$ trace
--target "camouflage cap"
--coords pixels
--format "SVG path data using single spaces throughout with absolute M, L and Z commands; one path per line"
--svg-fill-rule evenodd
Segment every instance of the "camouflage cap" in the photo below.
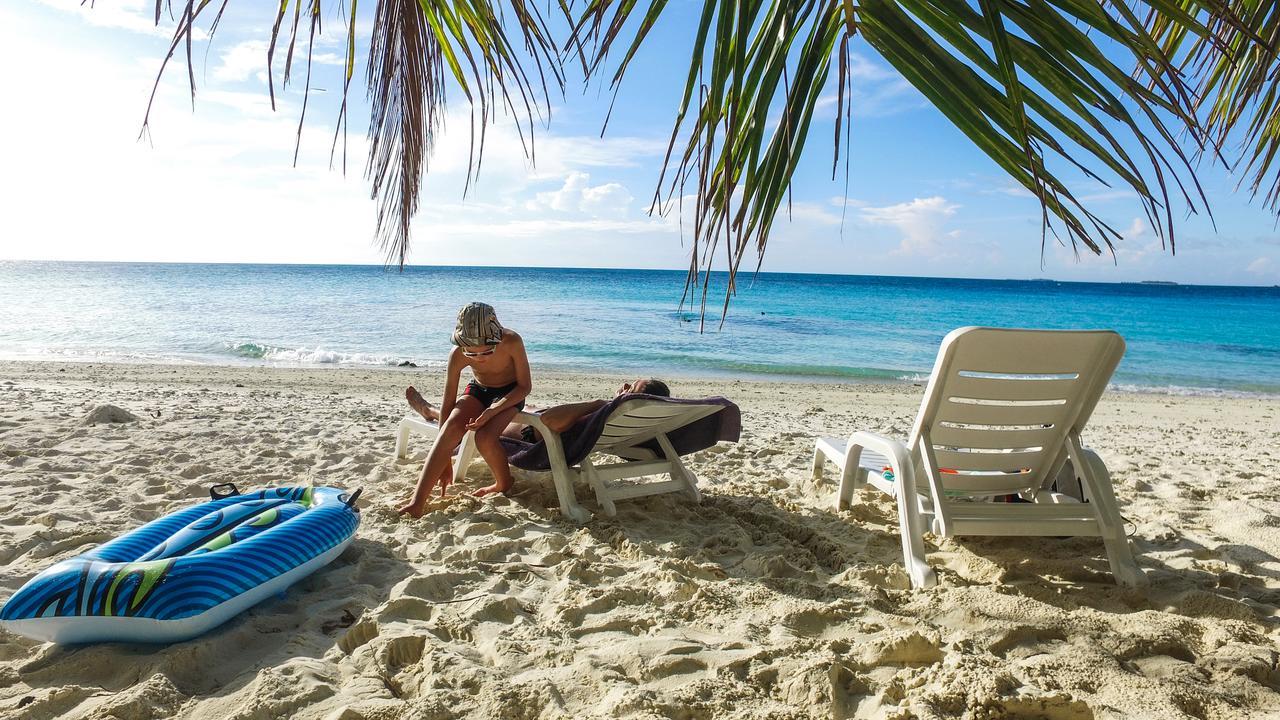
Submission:
M 456 328 L 452 336 L 452 342 L 456 345 L 466 347 L 497 344 L 501 341 L 503 328 L 496 318 L 496 312 L 492 306 L 479 302 L 471 302 L 459 311 Z

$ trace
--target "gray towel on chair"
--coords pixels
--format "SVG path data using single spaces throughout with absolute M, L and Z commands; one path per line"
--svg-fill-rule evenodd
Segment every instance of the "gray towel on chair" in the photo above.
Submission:
M 598 410 L 577 422 L 560 435 L 567 464 L 573 466 L 585 459 L 602 433 L 609 415 L 622 403 L 629 400 L 642 399 L 674 404 L 691 405 L 720 405 L 722 410 L 668 432 L 667 437 L 678 454 L 684 455 L 711 447 L 719 441 L 737 442 L 741 429 L 740 410 L 734 403 L 722 397 L 699 399 L 678 399 L 642 394 L 626 394 L 614 398 Z M 501 440 L 511 465 L 528 471 L 547 471 L 551 468 L 544 440 L 532 444 L 503 436 Z M 661 456 L 662 452 L 656 441 L 650 441 L 639 446 L 650 449 Z

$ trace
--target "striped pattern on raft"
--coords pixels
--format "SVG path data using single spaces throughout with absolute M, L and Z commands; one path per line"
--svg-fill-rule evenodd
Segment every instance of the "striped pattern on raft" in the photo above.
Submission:
M 269 489 L 218 499 L 170 514 L 86 553 L 53 565 L 25 584 L 0 610 L 0 621 L 10 622 L 45 618 L 146 618 L 162 622 L 195 617 L 305 565 L 350 540 L 360 520 L 345 492 L 332 488 L 289 487 Z

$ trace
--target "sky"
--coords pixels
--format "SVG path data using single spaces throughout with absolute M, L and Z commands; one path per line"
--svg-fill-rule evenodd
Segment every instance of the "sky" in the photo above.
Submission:
M 147 137 L 138 138 L 147 100 L 174 27 L 167 15 L 155 27 L 151 0 L 99 0 L 93 8 L 74 0 L 20 0 L 0 5 L 0 60 L 7 69 L 0 132 L 7 139 L 0 193 L 0 260 L 48 260 L 383 264 L 386 255 L 373 242 L 376 208 L 364 173 L 367 117 L 362 68 L 372 2 L 358 15 L 358 64 L 352 85 L 346 172 L 329 164 L 339 101 L 345 28 L 342 18 L 326 16 L 314 50 L 314 74 L 296 167 L 293 157 L 302 99 L 302 72 L 280 91 L 283 62 L 276 58 L 277 108 L 268 98 L 266 52 L 273 16 L 270 2 L 232 1 L 211 44 L 201 35 L 194 47 L 195 102 L 193 110 L 185 66 L 177 56 L 161 81 Z M 1204 167 L 1200 175 L 1215 218 L 1177 213 L 1177 255 L 1161 247 L 1133 193 L 1079 178 L 1071 188 L 1124 235 L 1114 255 L 1095 257 L 1052 244 L 1042 253 L 1039 207 L 865 45 L 855 45 L 851 182 L 830 177 L 835 94 L 823 100 L 793 186 L 792 212 L 776 222 L 762 266 L 763 271 L 1104 281 L 1166 280 L 1190 284 L 1280 285 L 1280 231 L 1275 218 L 1220 168 Z M 536 162 L 530 162 L 509 120 L 489 129 L 479 180 L 463 196 L 470 142 L 466 99 L 453 92 L 445 129 L 429 164 L 408 262 L 417 265 L 686 268 L 691 234 L 675 218 L 648 214 L 688 63 L 687 40 L 691 4 L 674 2 L 626 77 L 603 139 L 599 134 L 611 101 L 608 89 L 572 76 L 563 96 L 553 96 L 550 122 L 535 127 Z

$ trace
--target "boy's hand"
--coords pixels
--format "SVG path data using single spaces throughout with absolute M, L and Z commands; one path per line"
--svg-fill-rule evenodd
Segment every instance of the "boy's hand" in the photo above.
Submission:
M 494 414 L 491 408 L 485 410 L 466 425 L 468 430 L 476 430 L 482 427 L 490 421 Z

